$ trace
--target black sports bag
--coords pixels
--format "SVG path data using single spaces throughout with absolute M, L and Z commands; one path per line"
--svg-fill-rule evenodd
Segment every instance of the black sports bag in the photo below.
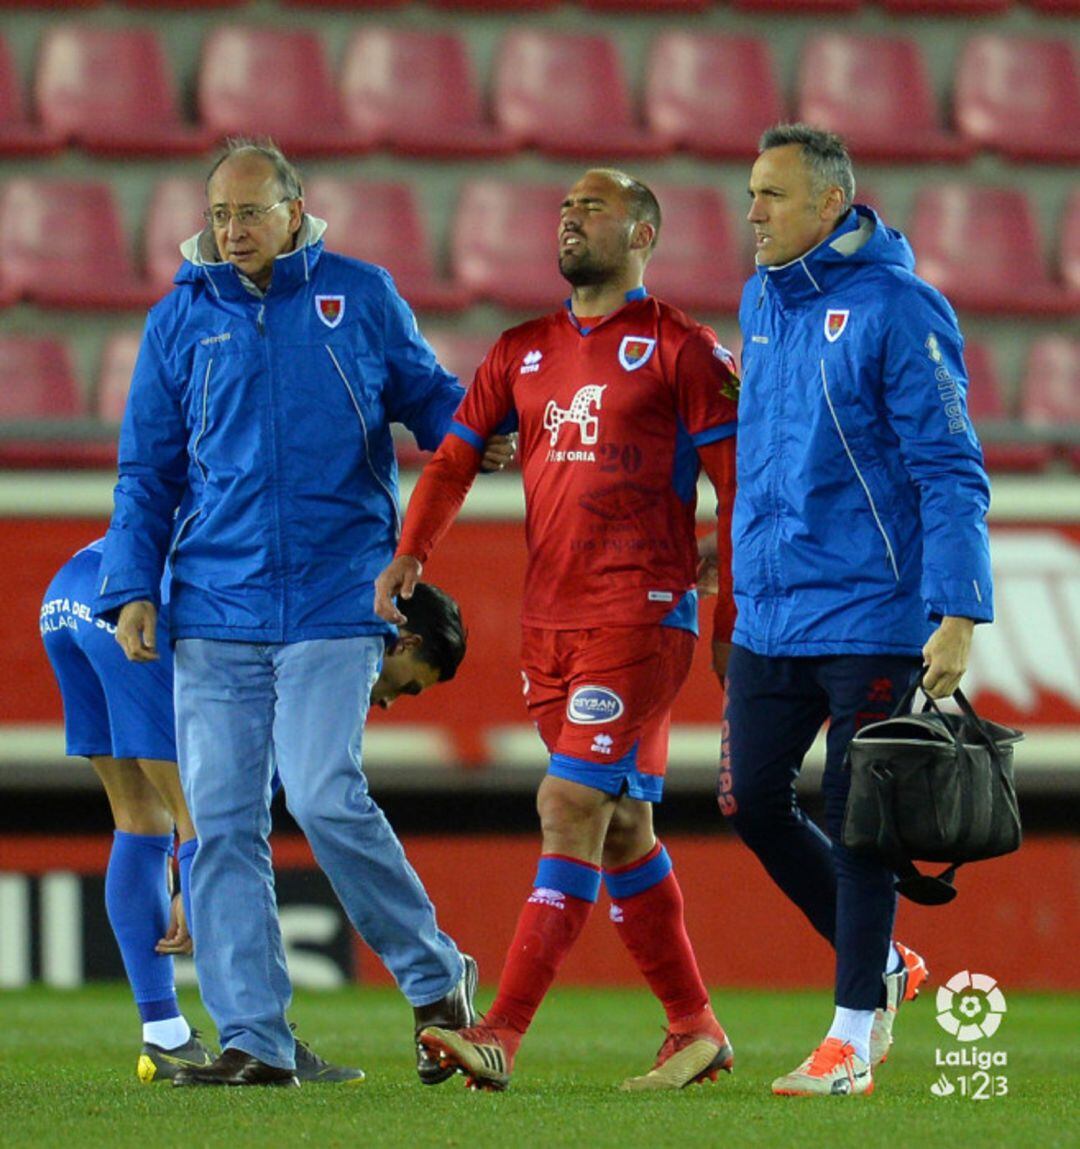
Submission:
M 896 870 L 898 892 L 916 902 L 929 905 L 946 903 L 955 897 L 954 877 L 958 865 L 1014 852 L 1021 844 L 1021 827 L 1013 779 L 1013 745 L 1023 738 L 1023 732 L 980 718 L 959 689 L 953 694 L 961 714 L 944 713 L 928 697 L 921 713 L 910 712 L 921 677 L 907 690 L 890 719 L 866 725 L 849 743 L 845 765 L 851 775 L 842 836 L 845 847 L 878 855 Z M 948 862 L 950 866 L 937 876 L 920 874 L 913 860 Z

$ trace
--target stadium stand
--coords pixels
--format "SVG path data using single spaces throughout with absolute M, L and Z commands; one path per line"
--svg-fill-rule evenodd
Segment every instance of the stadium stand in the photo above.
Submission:
M 514 143 L 484 118 L 480 96 L 464 41 L 454 33 L 439 33 L 382 27 L 360 28 L 349 41 L 342 67 L 340 82 L 344 122 L 364 137 L 402 154 L 435 157 L 484 157 L 512 152 Z
M 1074 306 L 1080 304 L 1080 189 L 1076 189 L 1067 202 L 1061 228 L 1061 264 L 1062 278 L 1068 298 L 1074 301 Z
M 58 338 L 15 335 L 0 336 L 0 378 L 4 379 L 0 392 L 0 418 L 13 420 L 28 419 L 59 419 L 86 414 L 81 393 L 67 343 Z
M 330 177 L 316 177 L 308 182 L 306 204 L 312 213 L 331 222 L 334 251 L 390 268 L 399 289 L 412 306 L 427 311 L 458 311 L 469 301 L 467 293 L 457 286 L 438 280 L 423 218 L 410 184 L 352 181 Z
M 38 117 L 45 129 L 66 141 L 101 154 L 160 156 L 204 153 L 210 142 L 203 131 L 182 121 L 170 66 L 157 35 L 148 27 L 112 29 L 92 27 L 79 23 L 63 23 L 47 29 L 41 42 L 34 87 Z
M 0 156 L 22 156 L 39 155 L 59 150 L 63 145 L 63 141 L 38 123 L 32 122 L 27 116 L 21 81 L 6 40 L 0 36 Z
M 730 0 L 733 8 L 782 17 L 795 14 L 827 15 L 853 12 L 862 6 L 865 0 Z
M 1016 418 L 1016 413 L 1007 401 L 991 348 L 985 343 L 968 340 L 963 351 L 968 377 L 967 403 L 969 414 L 981 438 L 985 463 L 991 470 L 1028 472 L 1043 470 L 1053 458 L 1053 448 L 1050 444 L 1009 442 L 1009 430 Z
M 51 308 L 119 309 L 148 306 L 155 298 L 148 285 L 137 276 L 130 257 L 126 235 L 112 187 L 106 182 L 17 178 L 8 181 L 0 190 L 0 293 Z
M 437 327 L 427 330 L 425 334 L 435 351 L 440 363 L 459 378 L 463 385 L 469 386 L 479 365 L 500 334 L 498 330 L 477 334 L 463 334 L 448 328 Z
M 852 152 L 866 162 L 961 161 L 971 150 L 970 143 L 943 129 L 919 44 L 912 38 L 832 32 L 808 37 L 803 46 L 799 70 L 797 109 L 799 119 L 842 133 Z
M 956 74 L 955 115 L 960 133 L 979 147 L 993 150 L 1013 160 L 1066 163 L 1080 161 L 1080 133 L 1077 129 L 1077 113 L 1080 108 L 1080 76 L 1074 44 L 1055 39 L 983 34 L 969 38 L 963 47 Z
M 652 43 L 647 64 L 644 95 L 644 114 L 652 134 L 672 146 L 690 151 L 704 158 L 754 158 L 761 131 L 784 118 L 784 107 L 767 42 L 757 37 L 698 33 L 680 30 L 661 33 Z
M 1066 334 L 1053 333 L 1037 337 L 1030 345 L 1021 391 L 1020 411 L 1022 420 L 1029 426 L 1042 429 L 1052 434 L 1055 428 L 1077 428 L 1080 424 L 1080 339 Z M 1066 447 L 1064 453 L 1074 468 L 1080 470 L 1080 446 Z
M 1013 4 L 1015 0 L 877 0 L 883 8 L 898 15 L 911 16 L 988 16 L 1005 11 Z
M 569 294 L 565 282 L 558 273 L 555 256 L 556 214 L 567 188 L 561 184 L 532 184 L 493 179 L 467 181 L 461 193 L 452 225 L 451 254 L 455 281 L 477 298 L 519 310 L 551 310 Z
M 509 31 L 499 47 L 493 84 L 493 112 L 502 130 L 521 147 L 534 147 L 551 156 L 585 158 L 591 162 L 661 156 L 670 146 L 652 136 L 636 117 L 615 42 L 606 36 L 558 32 L 529 28 Z
M 749 258 L 748 245 L 742 235 L 734 232 L 727 204 L 719 189 L 697 186 L 654 185 L 653 189 L 661 205 L 662 223 L 659 245 L 646 270 L 646 284 L 658 297 L 692 313 L 704 312 L 711 313 L 737 311 Z
M 95 413 L 104 423 L 117 424 L 121 421 L 141 340 L 141 333 L 136 330 L 115 332 L 107 338 L 102 349 L 97 375 L 94 406 Z
M 204 41 L 196 91 L 201 124 L 215 136 L 270 134 L 282 149 L 299 157 L 333 154 L 354 154 L 368 150 L 372 141 L 344 124 L 336 85 L 329 65 L 321 36 L 317 31 L 264 25 L 229 24 L 212 26 Z
M 955 182 L 919 190 L 908 232 L 917 255 L 919 273 L 945 293 L 957 308 L 983 313 L 1038 315 L 1066 314 L 1078 307 L 1049 276 L 1032 207 L 1023 190 L 1001 187 L 985 187 Z
M 202 216 L 206 204 L 203 180 L 197 177 L 168 177 L 155 184 L 148 209 L 142 246 L 145 276 L 155 297 L 160 297 L 170 290 L 180 262 L 179 246 L 182 242 L 202 229 L 204 222 Z

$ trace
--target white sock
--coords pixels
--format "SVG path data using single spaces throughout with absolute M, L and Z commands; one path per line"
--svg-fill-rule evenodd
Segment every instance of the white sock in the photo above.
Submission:
M 899 971 L 903 964 L 903 960 L 899 952 L 894 945 L 890 943 L 889 954 L 885 969 L 885 974 L 890 975 Z
M 185 1018 L 181 1015 L 173 1018 L 143 1023 L 143 1041 L 156 1045 L 167 1050 L 174 1049 L 186 1043 L 191 1035 L 191 1029 Z
M 854 1010 L 836 1006 L 834 1020 L 826 1037 L 835 1038 L 854 1047 L 856 1055 L 864 1061 L 869 1062 L 869 1051 L 870 1037 L 874 1016 L 874 1010 Z

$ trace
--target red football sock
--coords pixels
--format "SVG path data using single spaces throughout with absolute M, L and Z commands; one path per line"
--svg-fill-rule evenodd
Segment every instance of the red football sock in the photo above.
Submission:
M 611 917 L 620 938 L 644 975 L 653 992 L 663 1005 L 671 1029 L 681 1031 L 687 1024 L 691 1033 L 710 1026 L 702 1023 L 713 1017 L 706 989 L 700 975 L 695 954 L 685 928 L 681 889 L 673 872 L 669 872 L 661 881 L 629 896 L 613 896 Z M 620 876 L 653 858 L 654 850 L 637 864 L 614 872 Z
M 561 964 L 580 934 L 593 907 L 594 903 L 549 889 L 533 890 L 520 915 L 515 934 L 508 951 L 495 1000 L 486 1015 L 485 1023 L 497 1028 L 508 1028 L 524 1034 L 554 979 Z

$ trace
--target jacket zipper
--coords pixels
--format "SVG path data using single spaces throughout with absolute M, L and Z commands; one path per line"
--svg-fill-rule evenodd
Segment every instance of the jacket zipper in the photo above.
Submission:
M 862 475 L 847 442 L 831 399 L 828 386 L 824 359 L 820 359 L 820 367 L 824 394 L 833 422 L 841 441 L 843 448 L 867 499 L 875 522 L 884 542 L 890 564 L 895 580 L 899 582 L 900 578 L 893 548 L 879 514 L 869 487 Z
M 207 429 L 208 415 L 208 399 L 209 383 L 214 360 L 210 358 L 207 364 L 203 384 L 201 424 L 192 446 L 192 457 L 200 472 L 205 487 L 207 476 L 205 468 L 198 456 L 199 445 Z M 201 506 L 193 509 L 181 524 L 175 535 L 168 554 L 168 560 L 171 561 L 180 542 L 189 525 L 201 512 Z

